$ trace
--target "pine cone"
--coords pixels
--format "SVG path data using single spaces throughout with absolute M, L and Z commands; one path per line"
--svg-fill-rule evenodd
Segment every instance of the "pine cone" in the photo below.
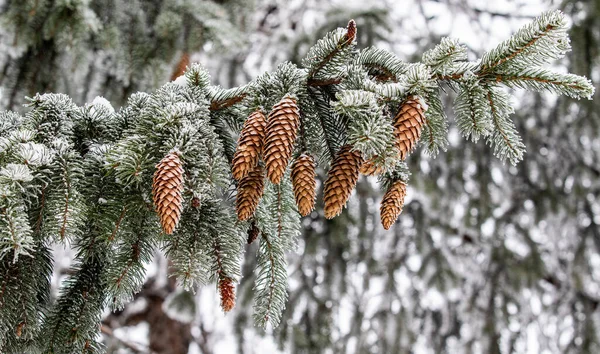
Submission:
M 404 200 L 406 193 L 406 185 L 403 181 L 399 180 L 392 184 L 383 197 L 380 207 L 380 215 L 382 224 L 385 230 L 389 230 L 390 228 L 395 222 L 402 211 Z
M 250 170 L 254 168 L 258 163 L 262 153 L 266 127 L 266 118 L 261 110 L 256 110 L 247 118 L 240 133 L 232 164 L 233 179 L 240 180 L 246 176 Z
M 308 215 L 314 208 L 316 195 L 315 164 L 314 158 L 311 155 L 303 154 L 297 158 L 293 165 L 291 175 L 295 198 L 298 209 L 301 215 L 304 216 Z
M 270 181 L 275 184 L 279 184 L 291 157 L 297 135 L 297 131 L 300 121 L 299 108 L 297 107 L 296 100 L 287 94 L 280 102 L 275 105 L 269 114 L 268 121 L 267 131 L 264 148 L 264 159 L 267 171 L 267 175 Z
M 350 43 L 355 39 L 357 31 L 356 23 L 352 18 L 348 23 L 347 27 L 346 42 L 346 43 Z
M 360 173 L 368 176 L 379 175 L 385 171 L 385 168 L 379 164 L 376 160 L 377 156 L 374 156 L 362 164 L 360 169 Z
M 420 137 L 422 128 L 425 122 L 425 116 L 424 114 L 426 107 L 417 96 L 409 96 L 406 101 L 402 104 L 398 113 L 395 118 L 394 125 L 394 134 L 396 138 L 396 145 L 400 152 L 400 158 L 404 160 L 408 154 L 413 150 Z
M 238 219 L 244 221 L 248 219 L 253 215 L 264 192 L 264 172 L 261 165 L 257 165 L 254 169 L 250 171 L 246 177 L 245 177 L 238 183 L 236 201 L 236 208 Z
M 248 235 L 247 244 L 252 244 L 258 237 L 260 233 L 260 230 L 253 221 L 249 229 L 248 230 Z
M 340 214 L 357 182 L 359 175 L 359 170 L 363 160 L 359 151 L 352 151 L 352 145 L 347 145 L 342 147 L 334 159 L 325 182 L 324 193 L 324 205 L 325 217 L 330 219 Z
M 235 288 L 233 282 L 230 278 L 224 278 L 219 281 L 219 289 L 221 301 L 221 306 L 224 312 L 228 312 L 234 308 L 235 304 Z
M 189 53 L 185 52 L 183 52 L 181 57 L 174 70 L 171 77 L 171 81 L 173 81 L 179 77 L 180 76 L 184 74 L 187 67 L 190 63 L 190 57 Z
M 172 234 L 179 221 L 182 211 L 183 173 L 184 171 L 177 152 L 171 152 L 164 157 L 156 166 L 156 170 L 153 179 L 153 202 L 161 223 L 163 230 L 166 234 Z

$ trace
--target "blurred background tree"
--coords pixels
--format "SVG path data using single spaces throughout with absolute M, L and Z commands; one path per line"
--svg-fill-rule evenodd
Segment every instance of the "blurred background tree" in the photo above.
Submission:
M 517 167 L 502 164 L 483 141 L 475 144 L 462 140 L 450 113 L 449 149 L 434 158 L 419 152 L 409 158 L 412 175 L 403 215 L 390 231 L 384 231 L 378 221 L 378 202 L 382 194 L 372 178 L 361 177 L 347 211 L 331 221 L 316 211 L 302 221 L 304 228 L 298 253 L 289 255 L 290 299 L 279 328 L 265 332 L 253 327 L 251 309 L 254 257 L 247 257 L 236 309 L 226 317 L 221 314 L 213 289 L 200 289 L 196 296 L 176 289 L 168 278 L 168 261 L 157 254 L 143 291 L 123 311 L 104 314 L 102 331 L 109 352 L 200 353 L 309 352 L 362 353 L 592 353 L 600 352 L 600 98 L 597 90 L 595 100 L 576 102 L 566 97 L 518 92 L 515 121 L 529 152 Z M 472 59 L 547 8 L 561 8 L 571 19 L 572 51 L 564 69 L 600 82 L 600 3 L 596 1 L 507 0 L 490 3 L 467 0 L 370 1 L 176 1 L 0 0 L 2 31 L 0 35 L 0 108 L 18 109 L 25 97 L 48 91 L 68 93 L 78 105 L 103 95 L 117 108 L 136 90 L 149 91 L 178 76 L 188 59 L 201 62 L 213 75 L 213 83 L 228 87 L 241 85 L 285 60 L 298 62 L 318 37 L 354 17 L 359 27 L 359 48 L 374 45 L 391 50 L 407 61 L 416 60 L 443 36 L 453 36 L 468 44 Z M 73 255 L 61 247 L 53 250 L 57 264 L 52 283 L 59 285 Z M 447 87 L 449 102 L 456 97 Z M 245 250 L 254 255 L 256 244 Z

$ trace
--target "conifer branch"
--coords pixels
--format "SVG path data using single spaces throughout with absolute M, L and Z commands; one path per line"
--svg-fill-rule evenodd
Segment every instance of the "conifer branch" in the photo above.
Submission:
M 111 234 L 108 239 L 109 243 L 110 242 L 114 241 L 115 237 L 119 230 L 119 229 L 127 211 L 127 207 L 125 206 L 124 205 L 119 216 L 115 224 L 115 226 Z
M 378 162 L 381 184 L 391 191 L 386 198 L 383 225 L 390 228 L 400 210 L 405 187 L 396 181 L 407 181 L 408 171 L 404 160 L 424 132 L 423 142 L 432 155 L 446 148 L 448 128 L 439 86 L 445 82 L 459 91 L 454 106 L 460 133 L 474 140 L 484 136 L 497 156 L 515 163 L 522 158 L 525 148 L 511 119 L 510 97 L 499 85 L 546 91 L 576 98 L 592 97 L 595 89 L 585 77 L 553 72 L 540 67 L 564 55 L 569 48 L 564 17 L 560 12 L 548 12 L 475 62 L 466 61 L 466 48 L 454 39 L 443 39 L 440 44 L 424 54 L 420 63 L 405 63 L 394 54 L 374 47 L 355 51 L 356 27 L 352 20 L 347 27 L 334 30 L 313 45 L 300 67 L 288 62 L 241 87 L 226 89 L 210 85 L 209 73 L 198 64 L 190 64 L 183 77 L 151 93 L 135 93 L 118 113 L 102 99 L 79 108 L 64 94 L 42 94 L 31 99 L 26 117 L 0 112 L 0 333 L 0 348 L 18 351 L 22 344 L 35 338 L 45 350 L 60 353 L 100 350 L 96 338 L 100 314 L 105 304 L 119 309 L 142 287 L 146 265 L 159 241 L 163 242 L 179 283 L 189 290 L 210 280 L 217 283 L 225 311 L 234 304 L 234 283 L 240 276 L 242 250 L 249 219 L 252 223 L 251 236 L 260 236 L 256 273 L 254 315 L 257 325 L 278 325 L 287 300 L 287 277 L 285 252 L 293 250 L 301 227 L 288 167 L 292 157 L 305 152 L 311 159 L 318 156 L 323 167 L 333 164 L 326 187 L 326 217 L 339 214 L 355 186 L 365 159 Z M 57 303 L 46 313 L 47 296 L 37 291 L 49 288 L 48 279 L 52 265 L 46 243 L 51 238 L 71 241 L 78 251 L 73 272 L 62 286 Z M 236 136 L 250 112 L 264 111 L 269 116 L 244 133 L 253 144 L 237 145 L 251 174 L 240 171 L 236 201 L 240 222 L 236 218 L 230 192 L 236 184 L 229 171 L 236 152 Z M 161 219 L 171 235 L 161 238 L 157 216 L 148 208 L 149 190 L 154 181 L 160 194 Z M 304 183 L 313 186 L 314 169 Z M 160 174 L 155 174 L 155 163 L 163 161 Z M 268 150 L 261 144 L 268 135 Z M 301 141 L 294 140 L 300 126 Z M 272 183 L 265 181 L 264 166 Z M 391 116 L 400 110 L 403 117 Z

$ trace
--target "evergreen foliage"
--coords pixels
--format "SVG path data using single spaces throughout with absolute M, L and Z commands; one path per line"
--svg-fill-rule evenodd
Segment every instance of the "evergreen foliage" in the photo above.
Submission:
M 363 158 L 378 156 L 386 172 L 379 178 L 386 189 L 398 180 L 408 182 L 408 169 L 395 150 L 392 120 L 408 96 L 420 96 L 426 104 L 423 141 L 432 154 L 445 149 L 447 126 L 440 97 L 440 85 L 449 85 L 458 91 L 455 107 L 458 126 L 464 136 L 476 140 L 484 136 L 499 157 L 515 164 L 522 158 L 525 148 L 511 119 L 510 96 L 500 85 L 552 92 L 578 98 L 590 98 L 594 90 L 588 79 L 570 74 L 554 73 L 539 66 L 562 56 L 569 49 L 564 16 L 558 11 L 547 12 L 476 62 L 466 62 L 465 49 L 456 40 L 446 39 L 424 55 L 421 63 L 405 63 L 389 52 L 375 48 L 357 51 L 354 23 L 327 34 L 310 49 L 301 67 L 288 62 L 243 87 L 227 89 L 211 86 L 208 73 L 197 63 L 188 67 L 184 80 L 168 83 L 152 93 L 136 93 L 130 97 L 126 106 L 116 112 L 104 98 L 78 108 L 67 95 L 45 94 L 31 98 L 25 117 L 4 111 L 0 125 L 0 319 L 0 352 L 31 350 L 56 353 L 101 352 L 103 347 L 97 342 L 99 318 L 105 305 L 118 310 L 140 290 L 154 249 L 162 248 L 172 262 L 173 274 L 186 290 L 210 282 L 237 282 L 241 275 L 241 261 L 247 229 L 257 227 L 260 231 L 256 271 L 254 317 L 259 326 L 278 325 L 287 300 L 286 252 L 294 249 L 301 228 L 288 168 L 279 185 L 267 181 L 263 197 L 249 223 L 235 218 L 230 166 L 236 146 L 235 139 L 247 116 L 258 109 L 268 112 L 284 97 L 295 97 L 300 111 L 300 129 L 293 156 L 305 153 L 320 157 L 320 165 L 326 168 L 342 146 L 349 146 Z M 176 149 L 184 166 L 183 213 L 173 235 L 162 235 L 152 204 L 152 178 L 157 162 Z M 49 304 L 49 277 L 53 266 L 47 249 L 54 242 L 72 245 L 77 251 L 76 261 L 55 303 Z M 157 21 L 157 26 L 165 26 L 173 21 Z

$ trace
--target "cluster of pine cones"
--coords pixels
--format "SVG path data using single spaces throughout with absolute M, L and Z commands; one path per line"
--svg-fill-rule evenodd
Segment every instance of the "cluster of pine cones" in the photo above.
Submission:
M 233 176 L 238 182 L 236 208 L 239 220 L 249 220 L 254 213 L 263 194 L 265 175 L 274 185 L 280 182 L 291 159 L 300 123 L 300 115 L 296 100 L 290 96 L 286 96 L 272 108 L 267 118 L 261 110 L 254 111 L 246 120 L 240 134 L 236 151 L 232 163 Z M 365 161 L 359 152 L 353 149 L 350 144 L 342 147 L 334 158 L 324 186 L 324 213 L 326 218 L 332 218 L 340 214 L 356 185 L 360 173 L 367 175 L 375 175 L 384 172 L 384 167 L 377 164 L 377 156 Z M 425 108 L 419 98 L 411 95 L 401 106 L 393 124 L 396 145 L 400 158 L 404 159 L 414 148 L 421 134 L 421 130 L 425 122 Z M 293 162 L 291 174 L 295 198 L 300 214 L 305 217 L 314 209 L 316 193 L 315 168 L 315 160 L 310 154 L 303 153 Z M 389 229 L 403 209 L 406 184 L 400 179 L 392 184 L 384 196 L 381 205 L 381 220 L 385 229 Z M 264 166 L 260 162 L 262 158 Z
M 233 177 L 238 181 L 236 207 L 238 218 L 243 221 L 252 217 L 264 192 L 265 176 L 274 184 L 279 184 L 291 159 L 300 123 L 300 112 L 295 99 L 286 95 L 272 109 L 267 118 L 260 108 L 249 115 L 241 131 L 232 164 Z M 353 149 L 350 144 L 342 147 L 334 158 L 324 186 L 324 213 L 326 218 L 332 218 L 340 214 L 356 185 L 360 173 L 367 175 L 376 175 L 384 171 L 383 167 L 377 164 L 377 156 L 365 161 L 359 152 Z M 157 164 L 153 182 L 153 197 L 155 207 L 165 234 L 172 234 L 179 221 L 182 212 L 183 168 L 177 152 L 170 152 Z M 410 95 L 401 107 L 393 122 L 396 147 L 399 152 L 399 158 L 404 159 L 412 151 L 421 134 L 421 129 L 425 122 L 424 107 L 419 98 Z M 291 174 L 295 198 L 300 214 L 305 217 L 314 209 L 316 195 L 315 160 L 310 154 L 303 153 L 293 162 Z M 399 180 L 392 184 L 385 194 L 380 206 L 382 226 L 388 230 L 396 220 L 402 209 L 406 192 L 406 184 Z
M 247 118 L 241 131 L 232 164 L 232 176 L 238 181 L 236 203 L 237 216 L 241 221 L 250 219 L 255 212 L 264 191 L 265 183 L 265 175 L 273 184 L 279 184 L 291 159 L 300 123 L 300 112 L 295 99 L 290 96 L 284 96 L 272 109 L 267 118 L 261 109 L 255 111 Z M 381 173 L 384 169 L 377 164 L 377 156 L 365 161 L 359 151 L 353 150 L 352 145 L 344 145 L 334 158 L 324 186 L 324 212 L 326 218 L 332 218 L 340 214 L 355 187 L 360 174 L 373 175 Z M 180 220 L 183 207 L 183 178 L 184 170 L 177 151 L 170 151 L 156 166 L 152 188 L 153 200 L 164 234 L 172 234 Z M 400 159 L 405 159 L 420 137 L 422 127 L 425 123 L 424 106 L 417 97 L 409 97 L 402 105 L 394 120 L 394 132 Z M 300 214 L 305 217 L 314 209 L 316 196 L 315 161 L 311 155 L 303 153 L 293 161 L 291 176 L 295 198 Z M 407 186 L 403 180 L 396 180 L 383 196 L 380 209 L 381 219 L 384 228 L 388 229 L 394 224 L 402 209 Z M 227 277 L 218 281 L 223 311 L 229 311 L 234 306 L 235 292 L 232 280 Z M 252 242 L 258 237 L 259 231 L 253 221 L 250 229 L 248 243 Z
M 232 163 L 232 175 L 238 182 L 238 191 L 236 201 L 236 211 L 240 220 L 247 220 L 254 214 L 264 190 L 264 181 L 265 175 L 273 184 L 279 184 L 291 159 L 300 123 L 300 112 L 295 99 L 290 96 L 286 96 L 274 105 L 267 118 L 261 109 L 255 111 L 247 118 L 241 131 Z M 314 209 L 316 193 L 315 168 L 315 159 L 308 154 L 303 153 L 294 161 L 291 174 L 295 198 L 300 214 L 305 217 Z M 264 166 L 260 162 L 262 158 Z

